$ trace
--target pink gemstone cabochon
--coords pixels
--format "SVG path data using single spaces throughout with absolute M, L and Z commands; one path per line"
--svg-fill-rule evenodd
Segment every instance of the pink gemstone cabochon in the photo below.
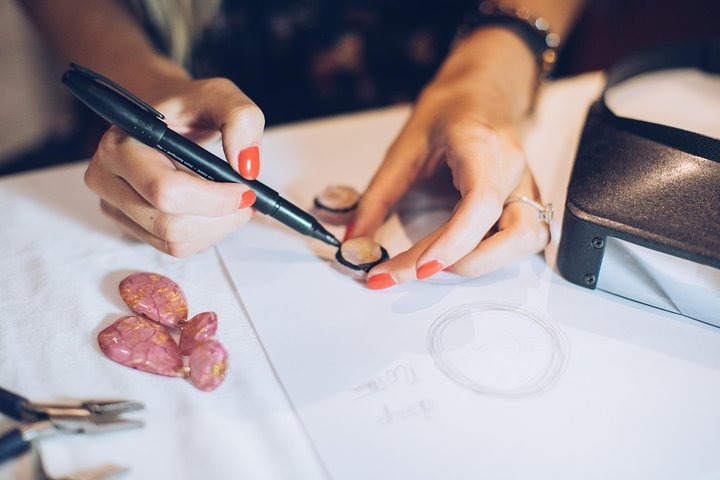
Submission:
M 204 391 L 211 391 L 217 388 L 224 380 L 227 369 L 228 356 L 223 346 L 218 342 L 214 340 L 207 340 L 198 344 L 191 353 L 189 359 L 189 381 L 197 388 Z
M 183 291 L 174 281 L 162 275 L 144 272 L 140 272 L 131 275 L 122 280 L 119 286 L 120 295 L 126 304 L 136 313 L 169 327 L 181 327 L 188 317 L 188 306 Z
M 189 355 L 198 343 L 212 338 L 216 333 L 218 324 L 216 312 L 203 312 L 195 316 L 184 324 L 180 338 L 179 343 L 180 350 L 183 355 Z
M 98 342 L 101 349 L 106 356 L 114 361 L 132 368 L 151 373 L 174 377 L 183 377 L 184 373 L 182 356 L 178 347 L 167 328 L 155 322 L 139 316 L 127 316 L 121 318 L 100 332 L 98 336 Z

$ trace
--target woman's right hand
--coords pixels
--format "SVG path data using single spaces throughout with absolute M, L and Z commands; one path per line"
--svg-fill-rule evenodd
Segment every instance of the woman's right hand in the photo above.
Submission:
M 207 249 L 251 219 L 255 193 L 242 183 L 212 183 L 194 174 L 156 150 L 127 135 L 117 127 L 112 127 L 104 135 L 85 174 L 85 182 L 101 199 L 101 210 L 117 222 L 125 232 L 172 256 L 182 257 Z M 197 141 L 208 141 L 220 134 L 226 159 L 232 167 L 247 179 L 255 179 L 259 171 L 259 151 L 264 125 L 264 117 L 260 109 L 229 80 L 217 78 L 204 80 L 184 80 L 172 82 L 165 87 L 162 94 L 146 100 L 163 113 L 170 128 Z

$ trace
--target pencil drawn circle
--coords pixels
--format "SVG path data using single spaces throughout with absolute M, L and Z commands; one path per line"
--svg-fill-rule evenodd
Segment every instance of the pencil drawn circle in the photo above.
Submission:
M 443 374 L 460 386 L 479 394 L 509 397 L 521 397 L 539 394 L 553 385 L 564 371 L 569 357 L 569 344 L 563 331 L 547 317 L 539 312 L 519 305 L 499 303 L 474 303 L 459 306 L 443 314 L 431 325 L 426 338 L 427 348 L 435 364 Z

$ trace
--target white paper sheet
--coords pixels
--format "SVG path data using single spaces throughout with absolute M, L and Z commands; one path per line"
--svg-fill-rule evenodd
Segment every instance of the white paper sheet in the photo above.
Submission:
M 375 293 L 337 272 L 323 259 L 328 249 L 261 217 L 218 247 L 277 373 L 333 479 L 598 478 L 720 478 L 720 410 L 720 331 L 682 317 L 571 285 L 560 278 L 536 255 L 478 280 L 451 284 L 418 282 Z M 301 206 L 310 206 L 313 195 L 330 183 L 353 184 L 361 190 L 408 112 L 402 108 L 369 116 L 314 123 L 301 130 L 275 130 L 265 140 L 263 179 Z M 585 79 L 566 87 L 562 105 L 580 122 L 599 79 Z M 576 130 L 541 144 L 531 136 L 527 145 L 531 160 L 571 152 Z M 399 215 L 390 221 L 381 237 L 392 254 L 407 244 L 413 215 Z M 543 158 L 544 168 L 538 176 L 540 187 L 567 182 L 560 168 Z

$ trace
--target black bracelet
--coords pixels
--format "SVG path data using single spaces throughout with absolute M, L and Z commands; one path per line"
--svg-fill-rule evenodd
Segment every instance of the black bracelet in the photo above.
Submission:
M 458 36 L 466 36 L 478 28 L 488 26 L 495 26 L 508 29 L 519 37 L 530 49 L 537 59 L 540 81 L 544 80 L 552 71 L 557 60 L 557 49 L 560 43 L 560 37 L 556 34 L 551 32 L 548 22 L 542 17 L 534 16 L 527 8 L 515 7 L 505 3 L 498 3 L 487 0 L 481 2 L 475 11 L 466 17 L 458 29 Z

